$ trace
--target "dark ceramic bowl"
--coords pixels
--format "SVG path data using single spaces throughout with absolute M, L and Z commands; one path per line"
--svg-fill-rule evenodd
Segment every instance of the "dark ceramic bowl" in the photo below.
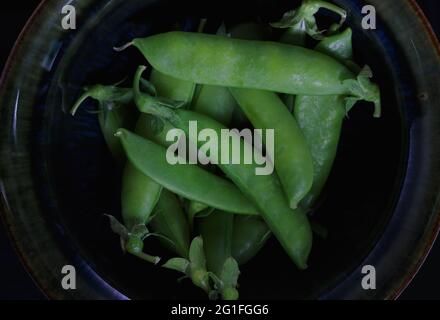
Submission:
M 119 171 L 114 167 L 99 130 L 96 116 L 83 109 L 74 119 L 65 112 L 79 94 L 83 85 L 98 82 L 115 83 L 145 61 L 134 49 L 118 54 L 111 49 L 136 37 L 168 30 L 178 21 L 187 31 L 193 29 L 201 16 L 208 16 L 213 27 L 221 21 L 272 21 L 297 4 L 290 1 L 215 1 L 201 5 L 194 1 L 112 0 L 48 1 L 39 6 L 21 34 L 3 73 L 0 90 L 1 106 L 0 125 L 2 214 L 20 256 L 41 289 L 51 298 L 68 299 L 183 298 L 204 298 L 203 294 L 187 282 L 176 283 L 176 273 L 151 266 L 121 252 L 117 238 L 110 230 L 103 213 L 119 214 Z M 325 241 L 316 239 L 308 271 L 298 272 L 273 238 L 254 260 L 242 268 L 240 292 L 243 299 L 266 298 L 377 299 L 396 298 L 410 281 L 424 260 L 439 230 L 440 154 L 440 88 L 439 45 L 421 11 L 413 1 L 337 0 L 349 13 L 348 23 L 354 30 L 356 60 L 370 64 L 383 93 L 383 118 L 378 120 L 373 119 L 371 105 L 359 104 L 346 122 L 337 161 L 321 203 L 315 214 L 319 222 L 329 229 L 329 237 Z M 377 7 L 378 30 L 368 32 L 360 28 L 362 6 L 368 3 Z M 60 28 L 61 8 L 68 2 L 77 8 L 77 30 L 65 31 Z M 77 290 L 65 291 L 61 286 L 63 265 L 75 265 L 77 272 Z M 377 271 L 377 290 L 364 291 L 361 286 L 363 265 L 374 265 Z

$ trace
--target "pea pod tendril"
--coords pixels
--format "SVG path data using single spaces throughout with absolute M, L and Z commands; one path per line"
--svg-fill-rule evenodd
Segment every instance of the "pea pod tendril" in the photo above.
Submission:
M 271 23 L 271 26 L 277 28 L 289 29 L 289 33 L 301 36 L 300 33 L 307 34 L 317 40 L 323 39 L 323 34 L 326 30 L 320 31 L 318 28 L 315 16 L 320 9 L 326 9 L 332 11 L 340 16 L 340 20 L 337 28 L 332 29 L 335 31 L 341 26 L 343 25 L 347 17 L 346 11 L 335 5 L 321 0 L 304 0 L 301 6 L 296 10 L 286 12 L 280 21 Z

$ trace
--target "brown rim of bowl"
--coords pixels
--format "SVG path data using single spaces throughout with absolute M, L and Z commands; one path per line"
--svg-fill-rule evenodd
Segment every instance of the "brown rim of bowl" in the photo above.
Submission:
M 415 277 L 427 258 L 440 232 L 440 212 L 438 212 L 438 217 L 437 221 L 434 225 L 432 233 L 428 237 L 428 242 L 420 252 L 417 262 L 409 271 L 404 279 L 401 280 L 401 284 L 390 294 L 390 299 L 397 299 L 409 285 Z M 33 24 L 35 19 L 44 8 L 49 0 L 42 0 L 28 19 L 14 44 L 3 68 L 0 78 L 0 90 L 4 84 L 14 59 L 15 54 L 18 50 L 19 46 Z M 8 227 L 10 223 L 6 214 L 2 213 L 0 216 L 6 227 L 5 228 L 14 249 L 27 272 L 43 294 L 48 298 L 55 298 L 49 290 L 45 290 L 45 285 L 33 276 L 33 272 L 27 261 L 25 254 L 20 251 L 17 244 L 18 240 L 16 239 L 15 235 L 10 232 Z M 417 0 L 406 0 L 423 26 L 429 38 L 434 49 L 436 50 L 438 58 L 440 59 L 440 43 L 428 19 L 416 1 Z M 8 210 L 3 198 L 1 200 L 1 211 L 3 212 Z
M 7 205 L 2 195 L 0 206 L 0 218 L 4 223 L 6 233 L 11 241 L 10 241 L 15 252 L 19 258 L 26 271 L 32 280 L 37 286 L 42 294 L 49 299 L 57 298 L 51 293 L 51 290 L 47 290 L 46 286 L 35 277 L 32 268 L 28 262 L 25 254 L 20 251 L 17 238 L 10 230 L 9 225 L 12 223 L 10 222 L 7 214 L 4 214 L 4 211 L 8 211 Z M 6 61 L 0 77 L 0 91 L 4 84 L 10 69 L 14 61 L 14 57 L 24 38 L 32 26 L 36 18 L 44 8 L 48 1 L 49 0 L 41 0 L 41 1 L 32 13 L 17 38 Z M 0 113 L 1 111 L 1 105 L 0 107 Z
M 437 238 L 440 233 L 440 210 L 437 214 L 437 220 L 434 224 L 432 232 L 428 237 L 428 240 L 426 244 L 423 249 L 421 249 L 418 257 L 417 262 L 413 267 L 409 269 L 405 278 L 401 280 L 401 284 L 397 286 L 393 293 L 390 295 L 390 299 L 397 300 L 400 296 L 409 285 L 416 276 L 418 272 L 421 268 L 426 260 Z M 406 0 L 415 14 L 419 19 L 424 28 L 427 33 L 433 47 L 437 51 L 437 56 L 440 60 L 440 43 L 428 19 L 419 5 L 415 0 Z

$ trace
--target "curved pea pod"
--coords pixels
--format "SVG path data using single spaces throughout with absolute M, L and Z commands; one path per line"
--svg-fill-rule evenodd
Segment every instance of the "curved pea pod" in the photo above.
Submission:
M 264 220 L 259 217 L 247 216 L 236 216 L 234 220 L 234 227 L 232 241 L 232 255 L 239 265 L 243 265 L 253 258 L 262 248 L 270 237 L 271 233 Z
M 191 109 L 202 114 L 204 114 L 218 120 L 220 122 L 226 124 L 230 123 L 235 109 L 238 107 L 234 99 L 227 88 L 223 87 L 206 85 L 201 85 L 198 93 L 194 99 L 193 105 Z M 188 215 L 191 222 L 192 220 L 201 213 L 209 208 L 206 204 L 194 202 L 191 202 L 188 207 Z
M 154 86 L 157 92 L 157 95 L 161 97 L 166 97 L 166 98 L 184 102 L 188 105 L 190 105 L 193 99 L 196 86 L 197 85 L 193 82 L 186 81 L 169 76 L 162 73 L 157 70 L 153 69 L 153 70 L 150 76 L 150 81 Z
M 128 162 L 122 176 L 121 201 L 123 222 L 129 231 L 139 225 L 145 225 L 149 219 L 152 212 L 160 198 L 162 186 L 147 176 L 141 175 L 137 168 Z
M 208 204 L 210 206 L 222 210 L 235 213 L 256 215 L 258 212 L 254 206 L 239 190 L 234 184 L 207 171 L 196 165 L 172 165 L 167 162 L 167 149 L 124 129 L 119 129 L 117 135 L 121 140 L 127 155 L 132 164 L 140 171 L 167 189 L 179 195 L 188 199 Z
M 132 128 L 135 124 L 135 120 L 138 113 L 135 108 L 130 108 L 129 104 L 133 101 L 133 96 L 132 89 L 125 88 L 121 88 L 111 85 L 107 86 L 101 85 L 95 85 L 85 89 L 85 91 L 72 108 L 71 114 L 75 115 L 78 109 L 87 98 L 92 98 L 98 101 L 99 105 L 98 116 L 101 131 L 108 147 L 114 159 L 121 165 L 125 164 L 126 157 L 119 140 L 114 135 L 117 129 L 121 127 Z
M 339 96 L 328 96 L 324 97 L 314 96 L 298 96 L 296 99 L 295 112 L 295 116 L 305 136 L 313 156 L 314 172 L 314 181 L 311 190 L 302 201 L 301 206 L 305 208 L 309 208 L 314 205 L 316 201 L 319 197 L 331 171 L 336 155 L 340 137 L 343 121 L 346 115 L 343 97 Z
M 188 222 L 184 213 L 176 196 L 169 191 L 165 189 L 162 191 L 161 196 L 154 211 L 154 215 L 149 224 L 154 231 L 167 239 L 163 241 L 163 244 L 175 253 L 184 258 L 188 258 L 190 242 Z
M 235 110 L 238 106 L 227 88 L 223 87 L 206 85 L 202 85 L 199 90 L 199 91 L 194 100 L 192 110 L 211 117 L 224 124 L 229 124 L 231 121 Z M 191 202 L 188 208 L 188 215 L 191 220 L 210 207 L 202 203 Z
M 130 163 L 127 163 L 123 173 L 121 201 L 123 221 L 129 230 L 135 225 L 144 224 L 148 221 L 161 195 L 162 186 L 149 177 L 145 175 Z M 153 69 L 151 76 L 154 86 L 150 86 L 150 91 L 156 94 L 162 94 L 173 99 L 188 103 L 192 100 L 195 84 L 190 83 L 170 77 L 164 75 Z M 166 146 L 170 144 L 166 141 L 167 124 L 151 116 L 144 114 L 140 116 L 136 126 L 136 133 L 157 143 Z M 114 134 L 123 125 L 113 129 L 113 138 L 117 140 L 118 145 L 122 148 L 120 141 Z M 144 87 L 148 84 L 144 82 Z
M 240 272 L 237 263 L 232 257 L 232 240 L 234 224 L 234 216 L 228 213 L 219 211 L 215 211 L 205 218 L 198 219 L 199 230 L 204 241 L 204 248 L 207 264 L 207 268 L 214 283 L 214 287 L 220 294 L 224 300 L 237 300 L 239 295 L 237 288 L 238 284 L 238 277 Z
M 271 42 L 243 40 L 212 35 L 186 32 L 169 32 L 140 39 L 134 39 L 131 44 L 138 48 L 154 68 L 165 74 L 181 79 L 201 84 L 254 89 L 258 89 L 290 94 L 315 95 L 346 95 L 351 99 L 347 103 L 351 104 L 353 99 L 358 100 L 362 99 L 374 102 L 376 106 L 376 116 L 380 110 L 380 92 L 377 86 L 366 77 L 357 78 L 348 68 L 334 59 L 322 53 L 300 47 Z
M 196 84 L 194 83 L 171 77 L 153 69 L 150 78 L 150 80 L 156 89 L 158 96 L 166 97 L 166 98 L 184 102 L 186 103 L 185 107 L 188 107 L 192 105 L 193 100 L 197 100 L 194 104 L 202 108 L 206 98 L 206 94 L 212 94 L 200 89 L 196 99 L 194 96 L 196 90 Z M 164 122 L 158 118 L 153 116 L 144 114 L 142 120 L 147 124 L 145 124 L 142 136 L 150 138 L 153 141 L 163 146 L 169 147 L 172 143 L 172 142 L 166 140 L 166 135 L 172 127 L 168 122 Z M 193 218 L 208 208 L 208 206 L 199 202 L 189 201 L 188 210 L 188 219 L 192 230 Z M 221 99 L 221 94 L 217 98 Z
M 131 128 L 134 126 L 136 113 L 127 106 L 122 106 L 117 108 L 113 110 L 110 108 L 106 107 L 104 102 L 103 106 L 103 110 L 107 110 L 105 111 L 99 112 L 98 116 L 100 127 L 107 145 L 114 159 L 121 165 L 125 162 L 126 158 L 121 145 L 117 138 L 114 137 L 114 134 L 118 128 L 122 127 Z
M 234 99 L 231 95 L 227 88 L 218 86 L 203 85 L 195 99 L 194 104 L 192 110 L 202 114 L 206 115 L 215 119 L 221 123 L 226 124 L 224 125 L 231 123 L 233 113 L 236 107 L 238 107 Z
M 268 39 L 271 35 L 271 30 L 268 26 L 260 24 L 247 22 L 249 23 L 242 23 L 231 28 L 229 31 L 230 36 L 234 38 L 248 40 L 257 40 Z M 235 128 L 242 128 L 249 127 L 249 121 L 246 116 L 242 109 L 237 105 L 236 106 L 233 113 L 231 125 Z M 229 95 L 231 93 L 228 91 Z M 236 104 L 235 99 L 234 102 Z
M 186 208 L 187 212 L 188 219 L 191 229 L 192 230 L 194 226 L 194 221 L 196 217 L 198 218 L 202 218 L 210 215 L 215 209 L 216 208 L 211 208 L 207 205 L 206 204 L 194 201 L 189 201 Z
M 219 163 L 219 167 L 256 206 L 268 225 L 287 253 L 300 269 L 307 268 L 307 260 L 312 246 L 312 233 L 306 214 L 299 209 L 295 211 L 290 208 L 277 177 L 274 173 L 266 175 L 257 175 L 259 167 L 255 163 L 244 164 L 242 152 L 241 155 L 240 164 Z M 135 77 L 135 96 L 136 104 L 141 112 L 154 114 L 169 122 L 184 132 L 188 135 L 190 121 L 196 121 L 200 130 L 211 129 L 220 137 L 222 130 L 227 130 L 224 126 L 209 117 L 184 109 L 171 109 L 154 102 L 151 98 L 140 92 L 136 87 L 141 75 L 145 68 L 140 66 Z M 240 145 L 240 150 L 244 150 L 244 153 L 253 154 L 254 148 L 246 141 L 237 137 Z M 122 138 L 126 151 L 130 138 L 134 136 L 126 131 L 120 129 L 119 134 Z M 215 147 L 212 153 L 222 154 L 230 145 L 224 145 Z M 178 165 L 182 168 L 190 168 L 186 165 Z M 142 155 L 139 151 L 140 157 L 144 159 L 146 154 Z M 211 187 L 211 194 L 217 193 Z M 145 150 L 144 146 L 138 150 Z M 133 148 L 135 144 L 130 143 Z
M 232 257 L 232 237 L 233 231 L 234 215 L 219 211 L 215 211 L 206 217 L 198 219 L 198 229 L 204 241 L 205 255 L 207 259 L 207 266 L 209 271 L 211 271 L 218 276 L 220 276 L 223 266 L 227 258 Z
M 302 132 L 296 121 L 292 116 L 278 95 L 272 92 L 260 90 L 247 89 L 229 88 L 232 94 L 255 128 L 262 129 L 273 129 L 275 138 L 274 148 L 274 164 L 285 193 L 292 209 L 296 209 L 299 203 L 309 191 L 312 186 L 313 180 L 313 163 L 309 148 Z
M 345 10 L 331 3 L 319 0 L 304 0 L 299 8 L 285 13 L 280 21 L 270 24 L 276 28 L 280 28 L 286 30 L 278 41 L 280 42 L 293 45 L 305 46 L 306 36 L 309 35 L 315 39 L 323 39 L 323 31 L 319 31 L 315 16 L 320 9 L 324 8 L 340 16 L 340 20 L 338 24 L 333 24 L 331 27 L 332 32 L 337 32 L 346 20 L 347 14 Z M 283 100 L 291 113 L 293 112 L 295 101 L 295 95 L 284 95 Z
M 145 225 L 150 217 L 151 213 L 159 198 L 162 187 L 149 178 L 138 174 L 136 169 L 129 164 L 127 164 L 124 169 L 122 177 L 122 185 L 121 200 L 123 224 L 119 222 L 112 216 L 108 215 L 111 224 L 112 230 L 120 236 L 122 249 L 142 259 L 155 264 L 159 262 L 160 258 L 143 253 L 143 240 L 150 234 Z M 125 163 L 126 158 L 125 153 L 119 140 L 113 134 L 122 126 L 132 128 L 134 118 L 133 113 L 129 110 L 128 105 L 133 102 L 133 96 L 132 89 L 120 88 L 116 86 L 108 86 L 96 85 L 86 90 L 70 112 L 74 115 L 84 100 L 90 97 L 100 101 L 100 108 L 98 116 L 102 132 L 108 146 L 114 158 L 122 165 Z
M 310 191 L 301 204 L 304 208 L 308 208 L 314 205 L 319 197 L 330 174 L 336 156 L 343 123 L 346 114 L 349 110 L 346 109 L 346 101 L 343 96 L 333 95 L 329 96 L 298 96 L 296 100 L 295 110 L 294 114 L 306 139 L 312 154 L 315 171 L 314 174 L 314 181 Z M 328 37 L 322 40 L 315 49 L 330 55 L 343 61 L 351 61 L 352 57 L 352 32 L 349 28 L 339 34 Z

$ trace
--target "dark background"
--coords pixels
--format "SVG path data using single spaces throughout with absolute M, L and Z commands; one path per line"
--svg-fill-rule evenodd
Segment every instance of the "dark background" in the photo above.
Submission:
M 0 299 L 44 299 L 44 295 L 37 289 L 32 280 L 26 272 L 12 249 L 2 224 L 0 221 Z M 10 2 L 0 5 L 0 28 L 1 32 L 0 51 L 0 68 L 1 70 L 19 33 L 34 9 L 40 1 L 38 0 L 28 0 L 26 1 L 20 1 Z M 402 294 L 401 299 L 440 299 L 440 288 L 437 287 L 439 282 L 432 279 L 440 279 L 440 242 L 438 240 L 426 262 L 406 291 Z M 417 1 L 431 22 L 436 33 L 440 35 L 440 2 L 437 0 L 417 0 Z M 395 0 L 383 0 L 386 1 L 397 1 Z

